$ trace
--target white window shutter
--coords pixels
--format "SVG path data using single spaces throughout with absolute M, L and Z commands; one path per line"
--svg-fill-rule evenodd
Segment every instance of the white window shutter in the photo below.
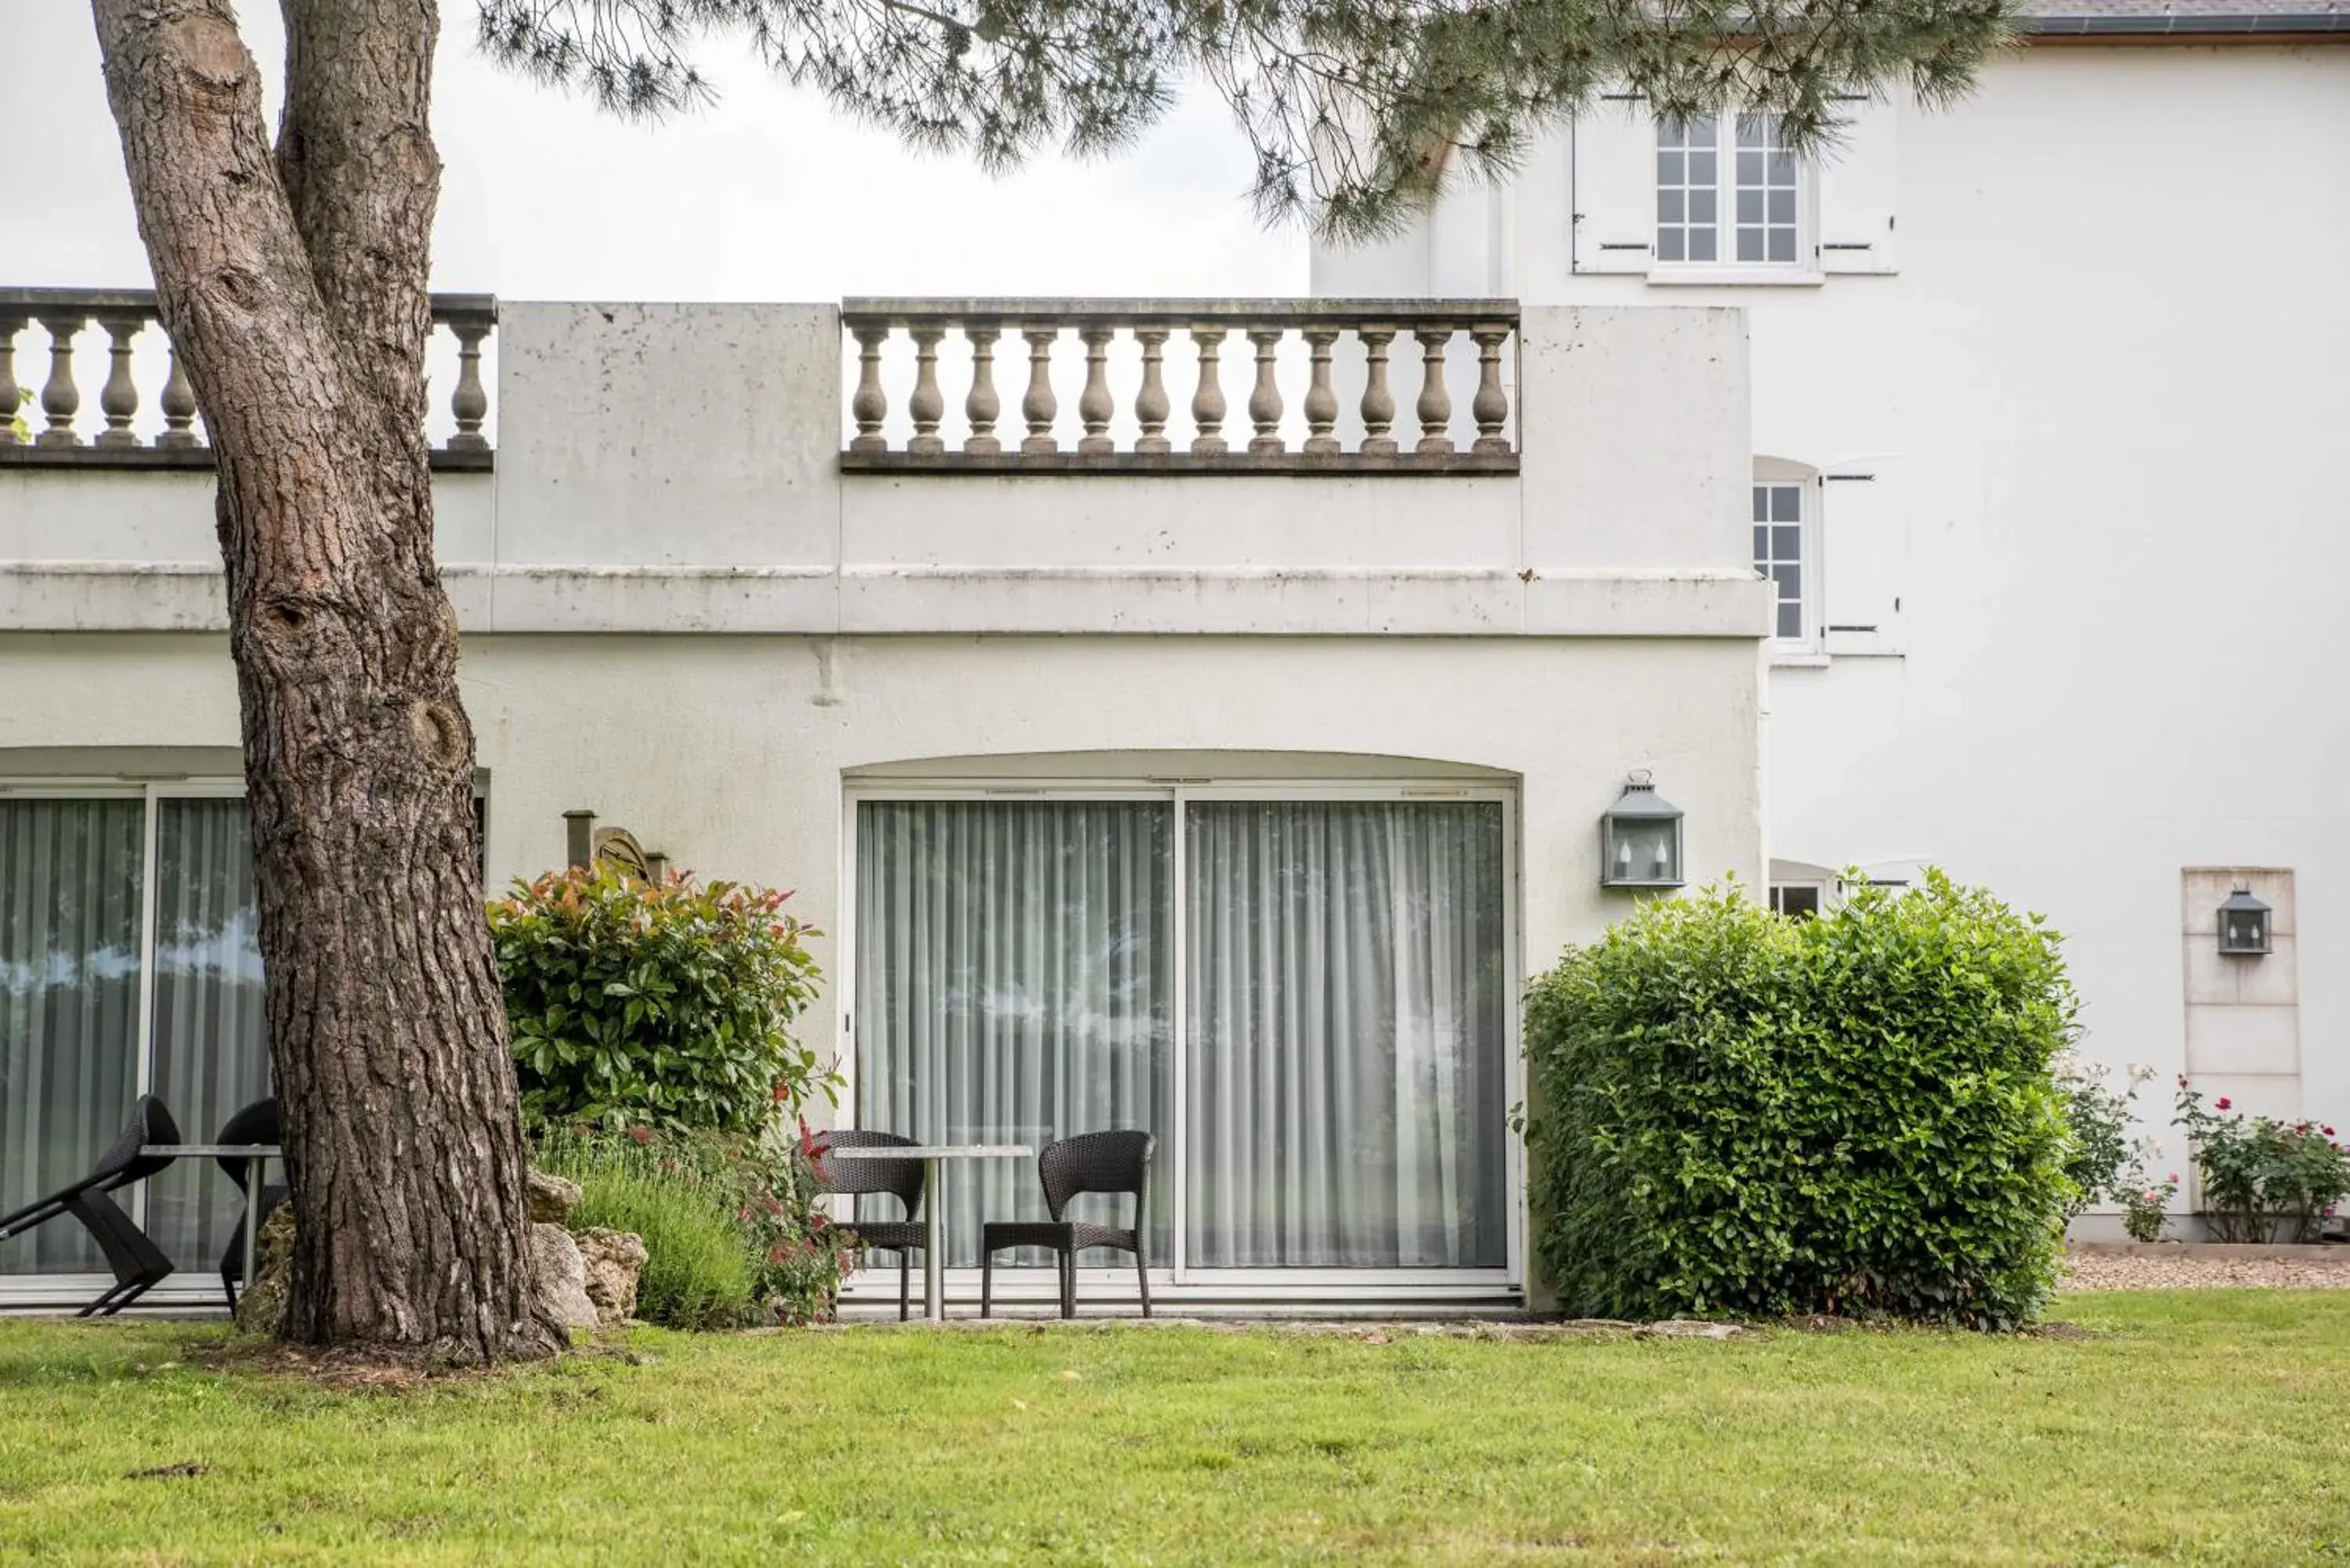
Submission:
M 1824 471 L 1819 481 L 1817 571 L 1820 578 L 1824 650 L 1832 656 L 1888 656 L 1906 651 L 1906 618 L 1903 603 L 1906 542 L 1898 504 L 1898 482 L 1887 462 L 1873 460 L 1833 466 Z
M 1573 132 L 1573 270 L 1578 273 L 1646 273 L 1650 266 L 1656 227 L 1655 130 L 1644 99 L 1621 92 L 1598 97 L 1575 118 Z
M 1896 104 L 1848 98 L 1838 106 L 1845 126 L 1837 145 L 1821 153 L 1818 171 L 1817 227 L 1820 270 L 1828 273 L 1888 274 L 1896 271 L 1896 175 L 1898 115 Z

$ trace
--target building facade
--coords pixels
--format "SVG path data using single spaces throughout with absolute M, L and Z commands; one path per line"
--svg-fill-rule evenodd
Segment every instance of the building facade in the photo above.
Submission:
M 833 306 L 567 306 L 444 300 L 436 370 L 455 393 L 436 440 L 439 556 L 463 626 L 492 887 L 564 863 L 567 810 L 590 809 L 681 869 L 793 888 L 828 977 L 806 1033 L 847 1075 L 840 1121 L 953 1142 L 1029 1142 L 1118 1126 L 1156 1132 L 1152 1253 L 1169 1302 L 1517 1302 L 1527 1293 L 1523 1185 L 1506 1116 L 1521 1096 L 1516 1002 L 1525 975 L 1628 909 L 1631 892 L 1603 888 L 1598 823 L 1638 768 L 1683 810 L 1689 866 L 1763 875 L 1761 723 L 1768 597 L 1747 561 L 1747 333 L 1736 311 L 1544 307 L 1475 302 L 872 301 Z M 149 1088 L 199 1137 L 265 1087 L 253 899 L 209 470 L 140 296 L 0 293 L 0 380 L 42 381 L 27 434 L 0 453 L 0 1210 L 78 1175 Z M 183 1165 L 149 1185 L 142 1213 L 198 1298 L 235 1210 L 216 1173 Z M 972 1293 L 978 1222 L 1036 1205 L 1034 1168 L 1000 1162 L 950 1187 L 951 1293 Z M 74 1300 L 96 1259 L 55 1226 L 0 1251 L 0 1297 Z M 1085 1279 L 1087 1300 L 1119 1300 L 1133 1276 L 1107 1267 Z
M 2327 960 L 2350 950 L 2350 820 L 2340 797 L 2350 731 L 2324 682 L 2350 661 L 2350 619 L 2336 602 L 2350 458 L 2350 310 L 2329 264 L 2350 241 L 2350 15 L 2331 7 L 2216 0 L 2162 6 L 2082 0 L 2044 12 L 1966 100 L 1941 111 L 1855 99 L 1841 146 L 1816 160 L 1790 157 L 1755 120 L 1660 125 L 1635 98 L 1611 97 L 1537 150 L 1506 188 L 1462 190 L 1416 230 L 1378 249 L 1317 254 L 1316 294 L 1506 293 L 1536 304 L 1628 308 L 1741 306 L 1752 323 L 1752 562 L 1773 587 L 1765 811 L 1775 898 L 1798 910 L 1835 898 L 1838 867 L 1900 882 L 1930 862 L 2047 915 L 2065 934 L 2094 1056 L 2159 1069 L 2141 1112 L 2166 1121 L 2173 1073 L 2259 1112 L 2336 1120 L 2350 1115 L 2350 971 Z M 2276 908 L 2273 951 L 2257 959 L 2219 953 L 2216 909 L 2238 885 Z

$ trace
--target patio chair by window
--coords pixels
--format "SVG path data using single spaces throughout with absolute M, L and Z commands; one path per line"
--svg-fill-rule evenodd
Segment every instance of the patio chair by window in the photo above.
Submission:
M 282 1183 L 265 1185 L 260 1197 L 261 1212 L 257 1218 L 250 1213 L 242 1213 L 221 1257 L 220 1272 L 229 1309 L 233 1314 L 243 1279 L 244 1241 L 247 1223 L 264 1224 L 289 1195 L 289 1189 Z M 215 1141 L 223 1145 L 277 1145 L 283 1141 L 279 1101 L 272 1096 L 251 1104 L 234 1113 L 222 1127 Z M 241 1196 L 247 1191 L 248 1160 L 246 1157 L 223 1155 L 214 1157 L 217 1164 Z
M 916 1147 L 916 1139 L 889 1133 L 858 1129 L 839 1129 L 820 1136 L 827 1154 L 821 1165 L 830 1191 L 848 1195 L 872 1194 L 896 1196 L 902 1207 L 904 1218 L 899 1220 L 857 1218 L 840 1221 L 840 1228 L 853 1235 L 861 1249 L 897 1251 L 899 1263 L 901 1322 L 910 1316 L 910 1254 L 925 1244 L 925 1229 L 920 1219 L 925 1187 L 925 1166 L 920 1159 L 857 1159 L 844 1156 L 858 1147 Z
M 983 1225 L 982 1316 L 992 1316 L 992 1269 L 995 1251 L 1028 1245 L 1055 1251 L 1058 1264 L 1061 1317 L 1074 1318 L 1076 1253 L 1087 1249 L 1112 1248 L 1134 1252 L 1143 1317 L 1151 1316 L 1143 1224 L 1149 1162 L 1155 1148 L 1154 1136 L 1143 1130 L 1118 1130 L 1080 1135 L 1049 1144 L 1039 1156 L 1039 1173 L 1051 1218 L 1050 1221 L 992 1221 Z M 1129 1230 L 1063 1218 L 1072 1199 L 1086 1193 L 1130 1194 L 1135 1198 L 1135 1226 Z
M 130 1219 L 108 1194 L 161 1171 L 173 1162 L 170 1156 L 142 1157 L 140 1151 L 144 1145 L 179 1143 L 179 1129 L 162 1102 L 151 1095 L 139 1096 L 130 1123 L 87 1177 L 9 1215 L 0 1216 L 0 1240 L 25 1233 L 59 1216 L 71 1215 L 93 1235 L 114 1273 L 116 1283 L 79 1312 L 78 1316 L 112 1315 L 133 1302 L 173 1271 L 169 1258 Z

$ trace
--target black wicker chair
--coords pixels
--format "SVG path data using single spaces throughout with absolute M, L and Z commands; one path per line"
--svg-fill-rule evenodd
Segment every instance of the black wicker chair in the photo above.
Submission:
M 289 1189 L 284 1184 L 268 1184 L 262 1189 L 258 1219 L 249 1211 L 242 1213 L 220 1261 L 220 1273 L 230 1312 L 234 1313 L 243 1277 L 244 1230 L 248 1223 L 264 1224 L 289 1195 Z M 222 1127 L 214 1142 L 225 1145 L 278 1145 L 283 1141 L 279 1102 L 273 1096 L 247 1106 L 234 1114 Z M 223 1155 L 215 1157 L 216 1164 L 236 1189 L 241 1199 L 245 1196 L 249 1160 L 247 1157 Z
M 154 1175 L 174 1163 L 171 1156 L 140 1156 L 142 1145 L 180 1143 L 181 1134 L 162 1101 L 152 1096 L 139 1096 L 130 1123 L 88 1174 L 75 1183 L 0 1219 L 0 1240 L 26 1232 L 59 1216 L 72 1215 L 93 1235 L 115 1276 L 116 1283 L 79 1312 L 78 1316 L 112 1315 L 131 1303 L 173 1271 L 170 1260 L 108 1194 Z
M 982 1316 L 992 1316 L 992 1272 L 993 1254 L 1000 1250 L 1026 1246 L 1045 1247 L 1056 1252 L 1062 1318 L 1076 1316 L 1076 1253 L 1086 1249 L 1112 1248 L 1134 1252 L 1143 1317 L 1151 1315 L 1144 1227 L 1149 1167 L 1156 1145 L 1153 1135 L 1138 1129 L 1080 1134 L 1048 1145 L 1039 1157 L 1039 1173 L 1051 1219 L 1047 1221 L 992 1221 L 983 1225 Z M 1071 1199 L 1083 1193 L 1131 1194 L 1135 1199 L 1135 1222 L 1131 1230 L 1064 1219 Z
M 904 1210 L 903 1220 L 854 1219 L 839 1221 L 839 1228 L 852 1236 L 862 1250 L 896 1250 L 899 1258 L 901 1322 L 910 1316 L 910 1253 L 926 1246 L 926 1232 L 920 1217 L 927 1183 L 923 1162 L 910 1158 L 856 1159 L 848 1152 L 859 1148 L 915 1147 L 915 1139 L 889 1133 L 855 1129 L 839 1129 L 819 1136 L 827 1152 L 820 1165 L 831 1191 L 847 1195 L 881 1194 L 896 1196 Z

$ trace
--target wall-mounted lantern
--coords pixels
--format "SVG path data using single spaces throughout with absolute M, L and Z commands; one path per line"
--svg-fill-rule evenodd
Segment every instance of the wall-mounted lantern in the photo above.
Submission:
M 1617 802 L 1602 816 L 1602 885 L 1621 888 L 1671 888 L 1682 886 L 1682 811 L 1658 794 L 1648 770 L 1633 771 Z
M 2253 896 L 2246 886 L 2239 884 L 2218 909 L 2219 950 L 2222 955 L 2256 956 L 2271 953 L 2271 906 Z

